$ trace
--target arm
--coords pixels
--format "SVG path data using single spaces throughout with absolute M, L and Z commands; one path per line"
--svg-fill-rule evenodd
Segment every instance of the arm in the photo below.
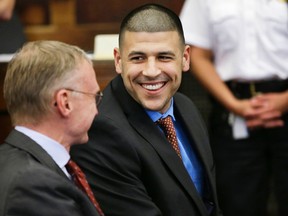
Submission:
M 15 0 L 0 0 L 0 20 L 7 20 L 11 19 L 13 12 L 13 11 L 15 4 Z
M 245 115 L 245 112 L 251 108 L 248 100 L 238 100 L 232 93 L 229 89 L 221 79 L 217 73 L 212 61 L 213 55 L 211 51 L 209 50 L 196 47 L 191 47 L 191 55 L 192 71 L 196 77 L 211 94 L 225 107 L 230 111 L 238 115 L 243 116 Z
M 231 112 L 242 117 L 246 119 L 247 126 L 252 128 L 259 127 L 277 127 L 283 125 L 283 121 L 280 119 L 281 113 L 283 113 L 286 108 L 287 112 L 287 93 L 279 94 L 267 94 L 257 97 L 250 99 L 241 100 L 237 99 L 221 79 L 217 73 L 212 61 L 213 55 L 211 51 L 209 50 L 196 47 L 191 47 L 191 55 L 192 71 L 197 78 L 212 95 L 225 107 Z

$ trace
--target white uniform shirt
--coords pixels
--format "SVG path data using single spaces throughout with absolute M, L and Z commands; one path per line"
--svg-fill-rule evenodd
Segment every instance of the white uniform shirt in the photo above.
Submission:
M 186 0 L 181 11 L 180 16 L 183 26 L 186 41 L 188 44 L 212 50 L 214 54 L 215 67 L 222 80 L 255 81 L 274 79 L 288 79 L 288 5 L 282 0 Z

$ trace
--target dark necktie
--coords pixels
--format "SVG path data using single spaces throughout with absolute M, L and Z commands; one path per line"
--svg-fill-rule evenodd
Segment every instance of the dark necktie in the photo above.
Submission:
M 166 137 L 179 157 L 182 159 L 178 143 L 176 133 L 171 116 L 166 116 L 168 117 L 162 118 L 156 121 L 156 124 L 160 126 L 160 127 L 163 131 Z
M 100 215 L 100 216 L 104 216 L 104 214 L 99 204 L 96 200 L 92 191 L 86 179 L 85 175 L 80 168 L 74 161 L 71 160 L 70 159 L 66 165 L 66 168 L 70 175 L 71 175 L 72 179 L 77 187 L 81 189 L 84 193 L 86 193 L 89 198 L 97 210 Z

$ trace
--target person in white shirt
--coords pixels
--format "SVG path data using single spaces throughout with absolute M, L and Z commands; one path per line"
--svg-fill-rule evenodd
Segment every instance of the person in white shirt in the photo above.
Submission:
M 54 216 L 58 215 L 65 216 L 99 216 L 96 209 L 86 194 L 81 191 L 71 180 L 71 177 L 65 166 L 70 158 L 69 152 L 72 145 L 88 142 L 88 136 L 87 132 L 91 125 L 94 118 L 98 113 L 97 104 L 100 100 L 101 96 L 92 63 L 83 50 L 78 47 L 55 41 L 34 41 L 26 44 L 16 53 L 8 65 L 3 88 L 5 102 L 14 128 L 0 147 L 0 215 L 29 216 Z
M 287 2 L 279 0 L 236 0 L 232 1 L 218 0 L 185 0 L 180 16 L 183 26 L 186 43 L 191 45 L 191 57 L 192 71 L 195 76 L 211 94 L 213 106 L 209 122 L 212 147 L 216 165 L 216 174 L 220 206 L 226 216 L 262 216 L 267 214 L 267 201 L 270 190 L 274 188 L 278 209 L 278 215 L 288 215 L 288 132 L 288 63 L 287 59 L 288 53 L 288 10 Z M 273 179 L 273 188 L 270 187 L 270 179 Z

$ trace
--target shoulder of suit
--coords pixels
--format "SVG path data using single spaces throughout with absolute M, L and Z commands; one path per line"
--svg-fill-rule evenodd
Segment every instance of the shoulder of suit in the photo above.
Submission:
M 195 106 L 194 103 L 189 97 L 182 93 L 178 92 L 174 95 L 174 100 L 176 104 L 179 103 L 186 103 L 191 105 L 189 106 Z

